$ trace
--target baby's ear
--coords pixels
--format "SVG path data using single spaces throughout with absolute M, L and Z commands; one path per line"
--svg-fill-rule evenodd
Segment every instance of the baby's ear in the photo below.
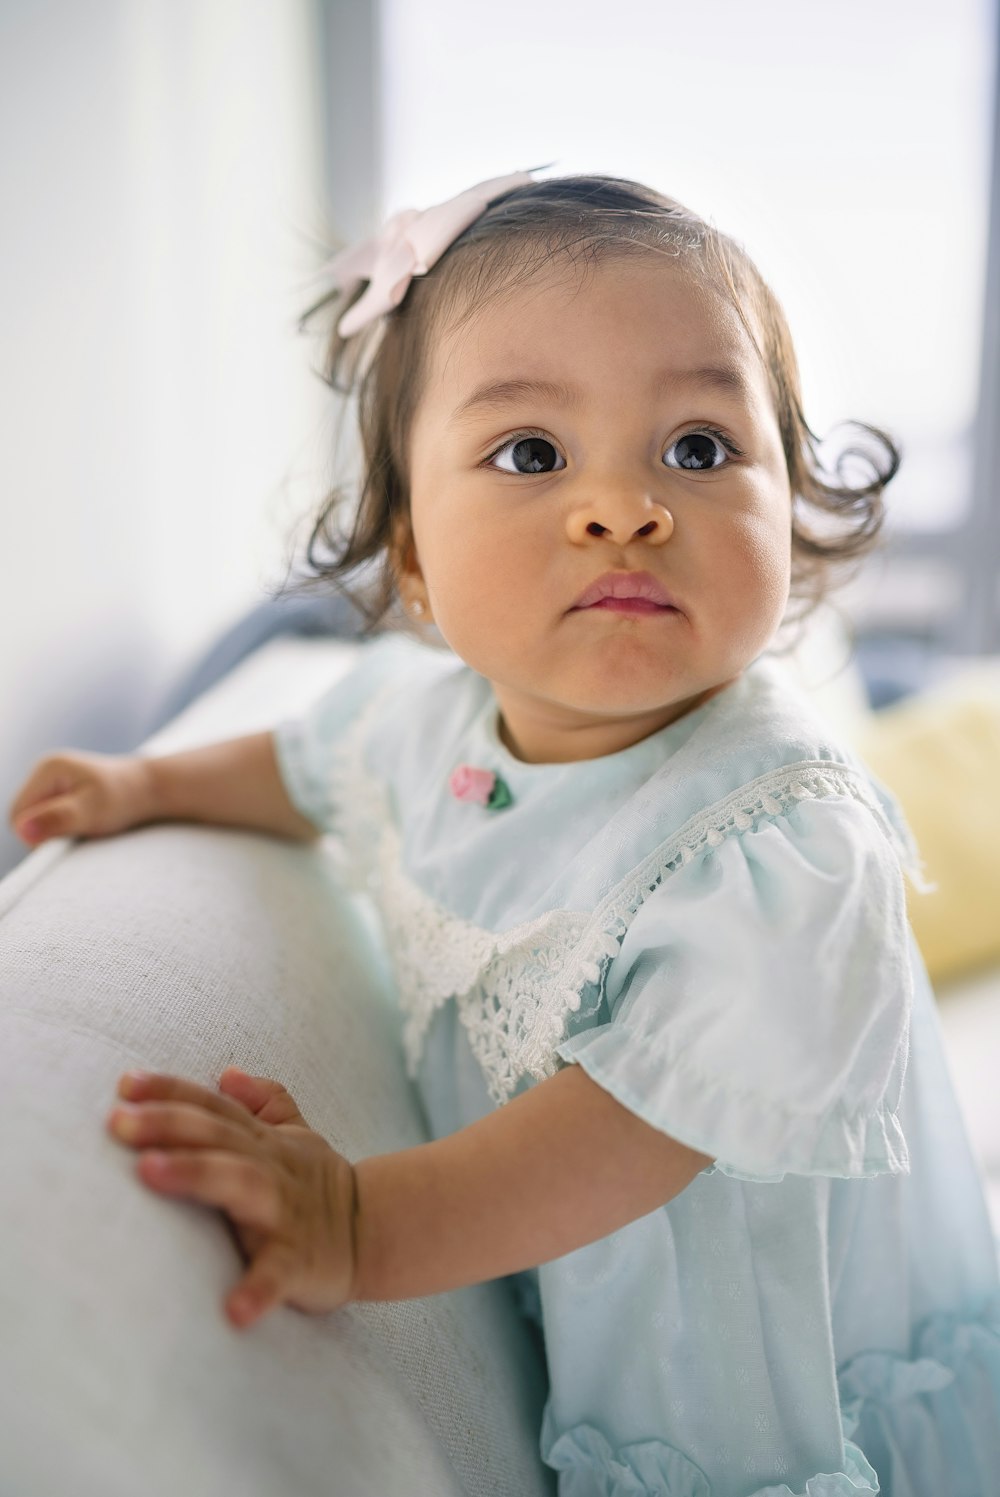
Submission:
M 390 547 L 396 590 L 404 609 L 422 623 L 428 624 L 433 622 L 427 591 L 409 516 L 397 516 L 393 523 Z
M 390 552 L 394 571 L 401 590 L 409 583 L 423 580 L 409 513 L 396 515 L 392 522 Z

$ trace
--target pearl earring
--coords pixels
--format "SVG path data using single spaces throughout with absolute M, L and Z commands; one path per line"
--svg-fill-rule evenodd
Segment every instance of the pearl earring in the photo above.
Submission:
M 410 611 L 416 616 L 420 616 L 424 614 L 425 610 L 425 605 L 418 599 L 414 599 L 410 605 Z

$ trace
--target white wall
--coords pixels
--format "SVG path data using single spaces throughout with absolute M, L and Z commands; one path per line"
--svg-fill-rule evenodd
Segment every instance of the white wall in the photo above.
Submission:
M 290 522 L 317 498 L 324 480 L 329 400 L 310 369 L 316 347 L 293 334 L 328 220 L 322 185 L 322 119 L 315 7 L 304 0 L 5 0 L 0 5 L 0 629 L 0 802 L 5 808 L 37 754 L 63 744 L 112 750 L 133 746 L 166 688 L 209 642 L 281 576 Z M 0 832 L 0 872 L 17 860 L 22 844 Z

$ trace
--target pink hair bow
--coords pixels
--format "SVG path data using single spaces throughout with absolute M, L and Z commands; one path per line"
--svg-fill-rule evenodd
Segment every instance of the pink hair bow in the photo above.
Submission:
M 369 283 L 362 297 L 338 320 L 337 333 L 345 339 L 401 302 L 414 275 L 425 275 L 459 234 L 483 212 L 490 201 L 505 192 L 534 180 L 529 172 L 519 172 L 481 182 L 454 197 L 425 210 L 405 209 L 390 217 L 376 236 L 338 253 L 319 272 L 324 280 L 343 290 L 350 290 L 365 281 Z

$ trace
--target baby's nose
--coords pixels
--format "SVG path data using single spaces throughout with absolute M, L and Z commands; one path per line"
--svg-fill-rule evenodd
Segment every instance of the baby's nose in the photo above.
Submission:
M 579 543 L 589 537 L 604 538 L 623 546 L 634 540 L 641 539 L 651 544 L 661 544 L 673 534 L 674 522 L 671 513 L 662 505 L 648 498 L 637 498 L 587 503 L 576 508 L 569 517 L 567 527 L 570 539 Z

